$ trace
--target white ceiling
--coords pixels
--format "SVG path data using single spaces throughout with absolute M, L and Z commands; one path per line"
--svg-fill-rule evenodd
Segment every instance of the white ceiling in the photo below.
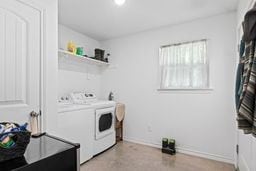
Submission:
M 207 17 L 227 12 L 236 10 L 238 2 L 238 0 L 126 0 L 126 3 L 121 7 L 116 5 L 113 0 L 59 0 L 59 22 L 77 31 L 87 35 L 97 40 L 104 40 L 118 37 L 143 31 L 169 25 L 176 24 L 200 18 Z

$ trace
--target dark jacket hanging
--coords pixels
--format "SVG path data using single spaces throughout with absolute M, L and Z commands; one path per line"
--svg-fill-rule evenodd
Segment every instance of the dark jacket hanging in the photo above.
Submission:
M 256 138 L 256 51 L 255 45 L 256 41 L 256 6 L 254 6 L 254 8 L 248 12 L 247 13 L 245 17 L 244 24 L 244 33 L 243 40 L 245 43 L 245 53 L 243 57 L 242 63 L 243 67 L 242 72 L 242 78 L 239 80 L 242 80 L 242 90 L 241 94 L 239 94 L 240 99 L 238 105 L 238 118 L 237 116 L 238 123 L 238 127 L 243 130 L 247 134 L 253 134 Z
M 246 13 L 244 21 L 244 41 L 248 42 L 251 41 L 256 40 L 256 23 L 255 25 L 256 21 L 256 2 L 254 6 L 250 11 L 249 11 Z

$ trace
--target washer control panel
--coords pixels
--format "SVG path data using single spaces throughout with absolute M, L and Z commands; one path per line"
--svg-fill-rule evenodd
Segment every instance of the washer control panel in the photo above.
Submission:
M 73 102 L 77 104 L 89 104 L 93 102 L 97 101 L 97 99 L 95 95 L 91 93 L 81 92 L 74 92 L 70 94 L 70 96 Z

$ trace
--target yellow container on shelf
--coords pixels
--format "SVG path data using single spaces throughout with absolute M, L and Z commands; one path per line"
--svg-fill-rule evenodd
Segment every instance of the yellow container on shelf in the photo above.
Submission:
M 69 41 L 67 45 L 67 50 L 72 53 L 75 54 L 76 54 L 76 49 L 77 51 L 76 45 L 73 41 Z

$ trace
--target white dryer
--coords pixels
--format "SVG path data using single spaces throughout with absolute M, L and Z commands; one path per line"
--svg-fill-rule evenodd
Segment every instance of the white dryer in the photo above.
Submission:
M 115 123 L 115 102 L 105 101 L 100 101 L 99 103 L 95 102 L 95 103 L 91 105 L 94 106 L 95 112 L 95 132 L 94 145 L 93 152 L 94 150 L 94 155 L 96 155 L 102 152 L 111 147 L 115 144 L 116 140 Z

